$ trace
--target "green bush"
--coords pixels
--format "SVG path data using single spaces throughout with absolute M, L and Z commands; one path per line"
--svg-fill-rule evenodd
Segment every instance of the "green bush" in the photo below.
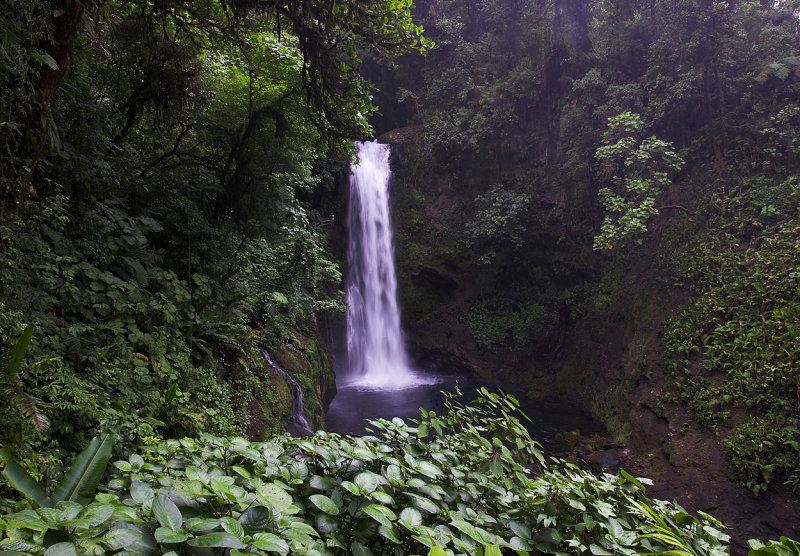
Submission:
M 33 554 L 99 554 L 105 551 L 174 554 L 206 549 L 215 554 L 443 554 L 558 553 L 627 554 L 650 553 L 681 554 L 725 554 L 728 537 L 719 530 L 719 523 L 703 513 L 699 520 L 671 503 L 649 500 L 644 493 L 644 480 L 629 475 L 596 477 L 560 460 L 547 470 L 540 451 L 514 413 L 518 406 L 515 399 L 483 391 L 474 405 L 467 406 L 450 397 L 443 417 L 426 411 L 411 425 L 399 419 L 372 421 L 373 436 L 347 437 L 321 432 L 310 438 L 276 437 L 261 443 L 209 436 L 153 443 L 118 463 L 103 492 L 85 507 L 71 502 L 2 516 L 0 549 Z

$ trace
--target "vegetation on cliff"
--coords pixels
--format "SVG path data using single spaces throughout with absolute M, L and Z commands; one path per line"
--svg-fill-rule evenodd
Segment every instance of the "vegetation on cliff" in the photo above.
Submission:
M 611 2 L 472 2 L 435 0 L 420 3 L 421 22 L 439 47 L 424 59 L 414 58 L 392 75 L 400 93 L 382 126 L 419 124 L 413 141 L 404 141 L 398 158 L 400 207 L 400 271 L 418 351 L 433 359 L 470 367 L 538 394 L 575 392 L 574 379 L 582 377 L 579 394 L 597 404 L 627 406 L 631 386 L 661 375 L 671 392 L 650 402 L 654 407 L 672 401 L 689 408 L 693 422 L 724 434 L 732 472 L 755 491 L 786 482 L 795 489 L 798 475 L 797 304 L 797 101 L 800 83 L 797 5 L 791 3 L 615 0 Z M 604 316 L 614 301 L 634 295 L 623 281 L 631 267 L 646 268 L 650 277 L 689 291 L 692 299 L 663 329 L 665 363 L 640 362 L 617 378 L 618 361 L 586 361 L 592 354 L 563 358 L 570 333 L 587 315 L 614 327 Z M 674 310 L 665 296 L 659 319 Z M 456 338 L 457 349 L 441 348 Z M 656 289 L 635 295 L 658 296 Z
M 255 413 L 261 432 L 281 429 L 286 400 L 255 345 L 260 342 L 277 352 L 303 351 L 290 371 L 300 373 L 316 423 L 321 423 L 320 385 L 330 382 L 330 361 L 317 351 L 314 312 L 341 309 L 340 272 L 317 220 L 330 212 L 324 193 L 333 187 L 332 172 L 350 157 L 350 138 L 369 132 L 370 91 L 359 71 L 358 48 L 371 49 L 389 57 L 426 46 L 406 0 L 325 2 L 221 1 L 93 1 L 28 0 L 3 2 L 0 23 L 0 334 L 5 394 L 0 412 L 0 439 L 40 481 L 56 479 L 68 460 L 100 427 L 118 437 L 117 451 L 146 437 L 244 433 Z

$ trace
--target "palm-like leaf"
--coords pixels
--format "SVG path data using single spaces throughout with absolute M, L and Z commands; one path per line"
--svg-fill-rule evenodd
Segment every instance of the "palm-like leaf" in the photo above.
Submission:
M 77 457 L 66 475 L 53 494 L 52 498 L 54 503 L 62 501 L 73 501 L 83 504 L 88 503 L 94 495 L 96 489 L 102 479 L 107 463 L 111 456 L 113 442 L 110 435 L 106 434 L 93 439 L 89 445 Z

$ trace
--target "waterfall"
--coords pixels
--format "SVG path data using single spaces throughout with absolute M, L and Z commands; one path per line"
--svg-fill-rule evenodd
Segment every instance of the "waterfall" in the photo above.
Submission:
M 351 167 L 348 219 L 349 236 L 348 255 L 349 272 L 347 277 L 346 292 L 348 306 L 347 317 L 347 341 L 349 376 L 343 378 L 347 386 L 366 389 L 402 389 L 426 382 L 411 367 L 405 347 L 400 321 L 394 260 L 393 239 L 389 207 L 389 183 L 391 175 L 389 163 L 389 146 L 376 142 L 357 143 L 360 161 Z
M 266 350 L 262 349 L 261 351 L 270 368 L 282 376 L 290 390 L 292 398 L 292 402 L 291 413 L 289 417 L 289 432 L 296 436 L 302 436 L 313 435 L 304 409 L 302 389 L 298 381 L 274 362 Z

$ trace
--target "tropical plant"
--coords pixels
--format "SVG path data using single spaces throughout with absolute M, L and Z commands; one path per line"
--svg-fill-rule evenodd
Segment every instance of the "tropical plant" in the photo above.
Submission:
M 3 412 L 12 414 L 3 416 L 5 427 L 13 428 L 18 419 L 14 419 L 14 414 L 21 415 L 26 422 L 41 431 L 48 427 L 49 421 L 46 415 L 42 410 L 42 401 L 34 395 L 29 393 L 25 385 L 25 376 L 27 372 L 36 372 L 37 368 L 51 363 L 53 359 L 36 362 L 26 371 L 22 371 L 23 363 L 35 329 L 34 325 L 28 324 L 25 328 L 8 354 L 0 370 L 0 397 L 6 401 L 6 406 Z
M 664 187 L 670 183 L 669 175 L 680 170 L 684 161 L 675 153 L 671 144 L 654 136 L 638 138 L 644 128 L 639 114 L 624 112 L 608 119 L 609 126 L 604 138 L 604 145 L 597 149 L 595 157 L 607 166 L 607 171 L 611 176 L 612 187 L 603 187 L 597 192 L 606 212 L 599 236 L 594 238 L 594 249 L 611 249 L 615 245 L 627 239 L 635 239 L 641 243 L 640 237 L 646 230 L 647 221 L 659 212 L 655 206 L 655 199 Z
M 709 516 L 693 517 L 679 507 L 645 498 L 645 480 L 623 475 L 595 477 L 566 462 L 554 460 L 550 469 L 517 416 L 518 403 L 512 397 L 481 390 L 476 403 L 467 406 L 451 395 L 444 415 L 423 411 L 420 419 L 409 424 L 400 419 L 371 421 L 372 436 L 347 437 L 321 432 L 310 438 L 293 438 L 286 435 L 255 443 L 243 439 L 212 437 L 154 442 L 127 459 L 114 463 L 117 470 L 91 504 L 83 507 L 68 502 L 3 516 L 4 528 L 0 549 L 23 551 L 39 555 L 49 550 L 67 553 L 123 550 L 149 553 L 207 549 L 216 554 L 434 554 L 566 553 L 570 552 L 602 554 L 673 553 L 689 547 L 697 554 L 724 555 L 727 536 L 718 530 L 720 523 Z M 55 530 L 66 533 L 54 539 Z
M 112 440 L 110 436 L 105 434 L 93 438 L 89 444 L 75 459 L 63 478 L 50 495 L 14 460 L 10 458 L 8 453 L 2 455 L 6 458 L 3 474 L 9 484 L 15 488 L 37 507 L 51 508 L 62 502 L 70 502 L 84 507 L 94 496 L 96 490 L 102 479 L 112 452 Z

